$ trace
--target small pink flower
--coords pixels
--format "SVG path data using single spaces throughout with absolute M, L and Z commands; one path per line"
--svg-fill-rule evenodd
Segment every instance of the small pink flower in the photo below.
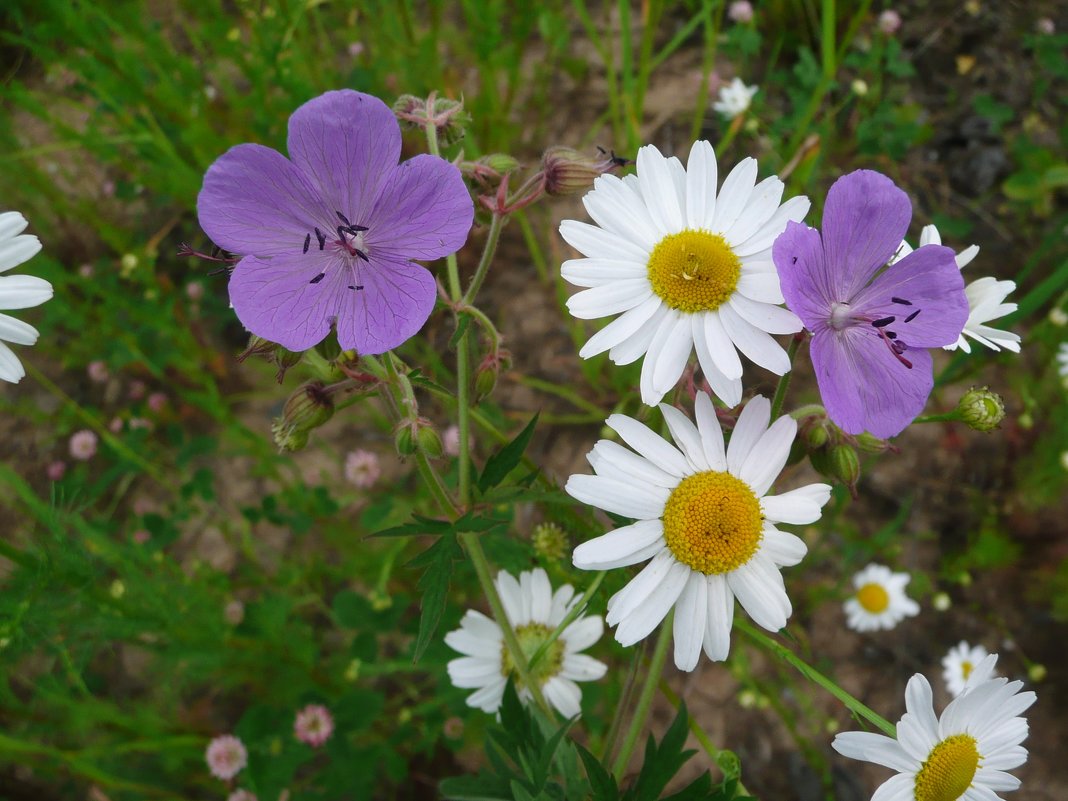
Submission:
M 47 477 L 52 481 L 58 481 L 62 479 L 65 474 L 67 467 L 66 463 L 61 460 L 57 460 L 50 463 L 46 469 Z
M 132 509 L 133 513 L 137 516 L 143 516 L 150 513 L 156 508 L 156 504 L 151 498 L 146 495 L 139 495 L 133 500 Z
M 109 179 L 104 181 L 101 185 L 101 192 L 104 197 L 111 197 L 115 195 L 116 185 L 114 181 Z
M 90 362 L 87 366 L 87 373 L 90 380 L 96 383 L 105 383 L 109 377 L 109 371 L 106 364 L 102 361 L 97 360 Z
M 235 626 L 241 623 L 244 617 L 245 611 L 245 606 L 241 600 L 235 599 L 227 603 L 224 609 L 224 618 L 227 623 Z
M 185 291 L 187 298 L 191 301 L 196 302 L 202 299 L 205 293 L 205 291 L 202 283 L 195 281 L 186 284 Z
M 347 51 L 349 55 L 354 58 L 358 57 L 364 52 L 365 48 L 364 44 L 361 42 L 353 42 L 348 45 Z
M 1038 33 L 1045 35 L 1053 35 L 1056 29 L 1054 21 L 1050 18 L 1044 17 L 1036 20 L 1036 29 Z
M 87 263 L 81 265 L 78 269 L 78 274 L 82 277 L 87 279 L 92 277 L 94 273 L 94 269 L 92 265 Z
M 229 795 L 227 801 L 258 801 L 257 796 L 245 789 L 238 789 Z
M 109 422 L 108 427 L 109 431 L 113 433 L 117 433 L 121 432 L 124 424 L 122 418 L 116 417 Z
M 349 482 L 360 488 L 371 488 L 381 476 L 381 470 L 378 457 L 375 453 L 358 448 L 347 455 L 344 467 L 344 475 Z
M 162 392 L 153 392 L 148 397 L 146 402 L 149 409 L 156 413 L 160 412 L 167 406 L 168 398 L 166 394 Z
M 133 430 L 141 429 L 151 431 L 154 427 L 151 421 L 140 417 L 130 418 L 129 425 L 130 429 Z
M 902 22 L 901 16 L 894 9 L 888 9 L 880 14 L 878 21 L 878 28 L 885 34 L 889 36 L 894 34 L 900 29 Z
M 81 461 L 88 461 L 97 453 L 98 437 L 92 430 L 81 430 L 72 435 L 69 442 L 69 451 L 73 459 Z
M 143 381 L 135 380 L 131 382 L 128 391 L 128 397 L 132 400 L 138 400 L 144 397 L 147 391 L 147 386 Z
M 318 747 L 324 744 L 330 737 L 334 730 L 334 721 L 328 709 L 322 705 L 312 704 L 305 707 L 297 713 L 294 724 L 294 732 L 297 739 L 313 747 Z
M 454 424 L 447 427 L 443 433 L 442 438 L 444 452 L 450 456 L 455 457 L 459 455 L 460 438 L 458 426 Z M 473 446 L 474 442 L 474 438 L 469 435 L 468 441 L 469 451 Z
M 135 543 L 139 544 L 143 544 L 149 541 L 151 537 L 150 532 L 144 529 L 139 529 L 133 533 L 132 538 Z
M 245 747 L 239 738 L 231 735 L 223 735 L 213 739 L 208 746 L 205 755 L 206 762 L 212 774 L 221 780 L 228 781 L 238 774 L 247 764 L 248 755 Z
M 728 16 L 733 22 L 740 23 L 749 23 L 753 18 L 753 8 L 750 2 L 746 0 L 737 0 L 729 5 Z

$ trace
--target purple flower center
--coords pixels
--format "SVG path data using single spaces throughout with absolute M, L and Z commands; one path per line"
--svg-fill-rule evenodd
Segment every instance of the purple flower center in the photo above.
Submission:
M 834 302 L 831 306 L 831 313 L 827 324 L 836 332 L 864 324 L 870 324 L 895 359 L 908 369 L 913 369 L 913 363 L 902 355 L 908 350 L 908 345 L 900 339 L 897 332 L 888 327 L 894 324 L 904 325 L 911 322 L 921 313 L 922 309 L 913 309 L 903 316 L 899 314 L 892 314 L 876 317 L 869 313 L 865 314 L 852 311 L 848 302 Z M 892 304 L 908 307 L 914 306 L 911 301 L 896 296 L 891 298 Z
M 341 211 L 335 211 L 336 215 L 343 224 L 334 229 L 334 236 L 324 234 L 317 226 L 313 229 L 319 250 L 323 251 L 329 245 L 331 251 L 341 256 L 341 264 L 351 270 L 356 258 L 370 263 L 369 255 L 370 251 L 365 241 L 364 235 L 369 229 L 365 226 L 352 224 Z M 312 243 L 312 234 L 308 233 L 303 244 L 303 254 L 308 253 Z M 320 270 L 308 283 L 317 284 L 325 278 L 326 272 Z M 350 284 L 347 289 L 356 291 L 365 288 L 359 284 Z

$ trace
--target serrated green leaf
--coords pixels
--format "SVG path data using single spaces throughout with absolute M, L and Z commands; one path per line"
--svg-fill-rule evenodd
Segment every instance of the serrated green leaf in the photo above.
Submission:
M 535 414 L 525 428 L 510 442 L 499 451 L 490 457 L 478 481 L 479 490 L 484 493 L 491 488 L 501 483 L 507 476 L 520 462 L 534 432 L 539 414 Z
M 409 562 L 410 567 L 417 563 L 428 565 L 417 585 L 422 593 L 420 624 L 414 649 L 413 662 L 418 662 L 431 640 L 438 626 L 446 604 L 446 598 L 453 567 L 453 561 L 461 554 L 454 534 L 450 532 L 443 536 L 419 556 Z
M 581 758 L 593 793 L 593 801 L 619 801 L 619 792 L 614 778 L 610 773 L 593 754 L 581 745 L 575 744 Z

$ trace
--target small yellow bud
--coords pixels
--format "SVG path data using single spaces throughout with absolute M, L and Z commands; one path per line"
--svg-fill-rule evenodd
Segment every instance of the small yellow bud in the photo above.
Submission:
M 125 585 L 121 580 L 115 579 L 111 584 L 109 588 L 109 594 L 116 600 L 121 599 L 125 593 Z
M 997 428 L 1005 415 L 1004 403 L 1000 396 L 985 387 L 973 387 L 962 397 L 958 405 L 961 420 L 974 430 L 988 432 Z
M 1036 683 L 1041 682 L 1047 677 L 1047 668 L 1042 664 L 1036 663 L 1031 665 L 1028 671 L 1028 676 L 1031 681 Z

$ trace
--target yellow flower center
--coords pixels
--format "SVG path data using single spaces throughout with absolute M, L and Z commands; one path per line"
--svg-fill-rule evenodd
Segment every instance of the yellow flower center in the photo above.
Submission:
M 889 596 L 884 587 L 876 583 L 869 583 L 862 586 L 856 593 L 856 600 L 867 612 L 875 614 L 884 612 L 889 607 Z
M 963 661 L 961 664 L 961 670 L 963 678 L 966 680 L 968 679 L 973 669 L 973 664 L 969 661 Z
M 540 687 L 561 670 L 564 653 L 564 642 L 558 638 L 550 646 L 531 671 L 532 677 Z M 542 623 L 530 623 L 516 627 L 516 635 L 523 653 L 528 663 L 533 655 L 539 650 L 553 630 Z M 514 674 L 516 690 L 522 689 L 524 685 L 515 671 L 515 664 L 508 650 L 507 645 L 502 643 L 502 673 L 505 677 Z
M 671 308 L 690 313 L 715 310 L 729 298 L 736 288 L 741 272 L 741 262 L 722 236 L 702 230 L 687 229 L 678 233 L 665 236 L 655 247 L 648 261 L 648 277 L 654 292 Z
M 976 772 L 981 758 L 976 746 L 977 742 L 971 735 L 959 734 L 947 738 L 936 745 L 932 750 L 916 776 L 914 791 L 916 801 L 957 801 L 969 787 Z
M 665 506 L 663 517 L 664 535 L 667 546 L 678 561 L 706 575 L 728 573 L 747 563 L 757 550 L 762 538 L 763 521 L 759 501 L 747 484 L 726 472 L 708 471 L 685 477 L 672 492 Z

